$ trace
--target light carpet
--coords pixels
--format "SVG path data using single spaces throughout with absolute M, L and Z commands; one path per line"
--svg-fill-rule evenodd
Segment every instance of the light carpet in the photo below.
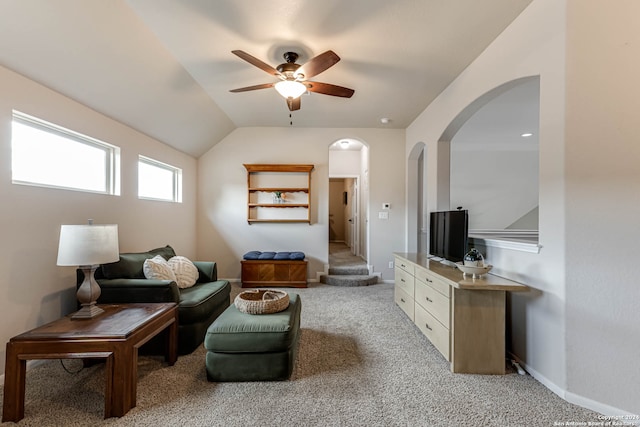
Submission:
M 205 349 L 200 348 L 190 355 L 180 357 L 172 368 L 164 364 L 161 358 L 140 356 L 136 407 L 123 417 L 104 420 L 104 366 L 96 365 L 74 374 L 67 373 L 58 361 L 48 361 L 27 372 L 25 417 L 19 426 L 325 426 L 553 426 L 555 422 L 598 421 L 597 414 L 564 401 L 531 377 L 511 373 L 501 376 L 451 374 L 446 361 L 393 302 L 393 285 L 379 284 L 366 287 L 336 287 L 316 284 L 304 289 L 286 289 L 300 294 L 302 303 L 301 336 L 298 357 L 291 380 L 279 382 L 207 383 L 204 365 Z M 64 364 L 71 370 L 81 367 L 80 361 L 68 360 Z M 235 285 L 232 298 L 241 290 Z

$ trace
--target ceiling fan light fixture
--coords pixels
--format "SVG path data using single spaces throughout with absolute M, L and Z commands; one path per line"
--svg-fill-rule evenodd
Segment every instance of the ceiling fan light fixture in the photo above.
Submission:
M 275 88 L 281 96 L 283 96 L 285 99 L 292 98 L 294 99 L 299 97 L 308 90 L 307 89 L 306 86 L 300 82 L 291 80 L 284 80 L 275 84 Z

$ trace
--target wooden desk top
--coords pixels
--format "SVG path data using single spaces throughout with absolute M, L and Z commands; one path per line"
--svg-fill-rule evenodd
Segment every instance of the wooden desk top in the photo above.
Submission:
M 30 341 L 54 339 L 58 341 L 66 341 L 96 339 L 100 340 L 125 339 L 140 327 L 155 318 L 169 311 L 176 309 L 176 303 L 142 303 L 120 304 L 102 304 L 98 306 L 106 311 L 91 319 L 71 319 L 70 315 L 31 330 L 11 338 L 11 342 L 20 341 Z
M 529 287 L 523 284 L 491 274 L 485 274 L 478 278 L 473 278 L 469 276 L 465 276 L 458 268 L 445 265 L 439 262 L 428 259 L 427 255 L 422 253 L 395 253 L 395 255 L 405 259 L 410 262 L 426 269 L 440 276 L 451 286 L 458 289 L 479 290 L 491 290 L 517 292 L 528 291 Z

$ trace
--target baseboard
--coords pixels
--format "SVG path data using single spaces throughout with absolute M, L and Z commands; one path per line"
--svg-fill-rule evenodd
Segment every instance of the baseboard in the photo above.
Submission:
M 528 365 L 512 353 L 509 353 L 509 358 L 516 361 L 525 371 L 544 386 L 560 397 L 564 400 L 566 400 L 566 391 L 562 388 Z
M 509 357 L 516 361 L 523 369 L 544 386 L 566 401 L 579 406 L 599 413 L 603 415 L 603 419 L 593 421 L 595 422 L 604 421 L 606 426 L 606 422 L 613 422 L 617 421 L 627 423 L 623 425 L 635 425 L 640 426 L 640 416 L 601 402 L 596 401 L 568 391 L 554 383 L 539 372 L 532 368 L 517 357 L 509 352 Z
M 610 422 L 615 422 L 620 424 L 610 424 L 613 425 L 633 425 L 640 426 L 640 415 L 631 413 L 597 401 L 575 394 L 571 392 L 565 391 L 565 400 L 569 402 L 594 411 L 604 415 L 601 421 Z

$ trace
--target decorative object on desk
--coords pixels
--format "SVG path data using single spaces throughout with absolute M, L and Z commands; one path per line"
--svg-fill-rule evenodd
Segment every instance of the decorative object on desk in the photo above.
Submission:
M 101 264 L 114 262 L 119 260 L 118 232 L 118 226 L 114 224 L 110 225 L 93 225 L 90 219 L 88 225 L 61 225 L 57 265 L 62 266 L 78 266 L 84 272 L 84 280 L 77 292 L 77 298 L 81 305 L 81 309 L 72 315 L 72 319 L 83 319 L 92 318 L 102 313 L 102 309 L 96 306 L 96 301 L 101 294 L 101 290 L 94 277 L 94 272 Z
M 288 293 L 283 291 L 270 289 L 266 289 L 264 290 L 252 290 L 242 292 L 236 296 L 234 303 L 239 311 L 249 314 L 269 314 L 279 312 L 285 310 L 289 304 L 289 297 Z
M 473 247 L 469 252 L 466 253 L 463 259 L 465 266 L 473 266 L 480 267 L 484 266 L 484 258 L 482 254 Z
M 463 272 L 463 276 L 472 275 L 472 278 L 478 278 L 482 275 L 488 273 L 492 269 L 492 265 L 475 266 L 471 265 L 465 265 L 460 262 L 455 265 Z

